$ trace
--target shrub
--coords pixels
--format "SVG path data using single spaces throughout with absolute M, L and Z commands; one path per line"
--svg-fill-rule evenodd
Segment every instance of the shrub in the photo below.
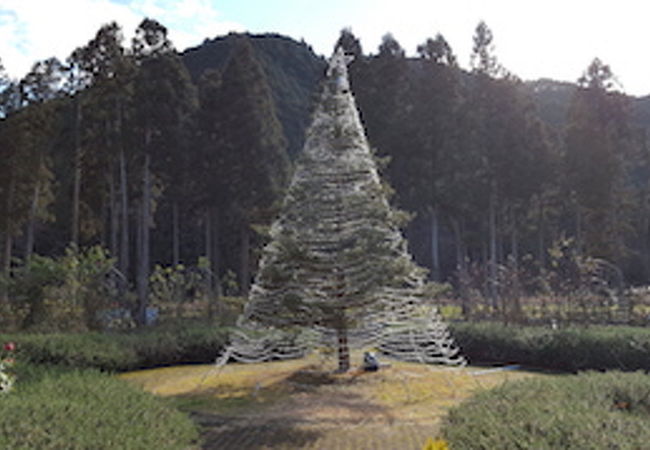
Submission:
M 93 368 L 111 371 L 122 371 L 171 364 L 214 361 L 227 339 L 227 331 L 208 323 L 180 322 L 176 324 L 150 327 L 126 333 L 112 334 L 95 332 L 83 333 L 26 334 L 0 335 L 0 342 L 13 341 L 18 344 L 18 354 L 21 360 L 35 364 L 58 365 L 74 368 Z
M 228 334 L 226 329 L 218 327 L 208 322 L 180 321 L 175 323 L 165 324 L 137 330 L 122 336 L 126 342 L 130 343 L 136 351 L 139 368 L 184 363 L 213 362 L 224 346 L 226 342 Z
M 21 318 L 20 328 L 28 328 L 41 331 L 82 330 L 98 328 L 97 313 L 111 304 L 114 293 L 108 278 L 114 262 L 101 247 L 96 246 L 81 250 L 72 247 L 65 250 L 65 254 L 57 258 L 52 258 L 35 255 L 24 265 L 16 269 L 12 278 L 4 281 L 15 310 L 14 316 Z M 15 305 L 22 305 L 23 311 Z
M 642 369 L 650 371 L 650 329 L 638 327 L 614 326 L 602 326 L 586 328 L 569 328 L 556 330 L 545 327 L 504 326 L 499 323 L 455 323 L 451 326 L 452 334 L 466 357 L 473 362 L 519 363 L 527 365 L 574 372 L 582 370 L 601 370 L 616 369 L 629 371 Z
M 48 449 L 60 448 L 71 449 L 149 449 L 154 448 L 187 449 L 197 440 L 197 431 L 187 416 L 166 406 L 158 399 L 121 381 L 95 371 L 74 371 L 72 372 L 45 375 L 41 372 L 39 380 L 24 384 L 0 401 L 0 448 L 25 449 L 31 448 Z
M 133 346 L 127 345 L 124 339 L 120 339 L 115 336 L 103 335 L 99 333 L 89 333 L 69 334 L 58 333 L 54 334 L 23 334 L 9 335 L 18 345 L 18 354 L 21 360 L 35 364 L 61 365 L 73 368 L 95 368 L 112 371 L 117 370 L 125 370 L 138 367 L 138 356 Z
M 650 377 L 640 372 L 632 373 L 609 372 L 605 373 L 587 373 L 549 378 L 536 378 L 510 383 L 475 396 L 450 411 L 443 426 L 443 433 L 453 449 L 515 449 L 524 448 L 547 449 L 570 448 L 593 449 L 607 448 L 628 449 L 646 448 L 650 438 L 650 427 L 646 426 L 650 418 Z

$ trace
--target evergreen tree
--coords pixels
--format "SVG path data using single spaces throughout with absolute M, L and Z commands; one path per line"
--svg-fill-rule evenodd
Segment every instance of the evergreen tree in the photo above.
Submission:
M 283 134 L 281 125 L 277 118 L 271 93 L 264 73 L 255 55 L 254 50 L 247 37 L 242 37 L 234 49 L 230 60 L 223 74 L 221 88 L 221 105 L 228 105 L 227 114 L 222 114 L 220 128 L 223 139 L 223 159 L 224 167 L 222 173 L 226 180 L 232 209 L 240 234 L 239 245 L 240 251 L 239 280 L 243 295 L 247 295 L 250 283 L 250 256 L 251 224 L 263 216 L 278 198 L 287 183 L 290 171 L 290 164 L 286 149 L 286 140 Z
M 382 351 L 395 356 L 425 362 L 462 362 L 435 310 L 423 300 L 424 272 L 412 262 L 398 227 L 404 217 L 390 208 L 361 124 L 347 78 L 347 58 L 340 47 L 331 60 L 321 98 L 307 135 L 307 139 L 279 217 L 271 228 L 271 243 L 265 248 L 258 273 L 242 323 L 288 328 L 295 326 L 320 329 L 324 335 L 335 334 L 338 344 L 338 365 L 341 372 L 350 368 L 349 338 L 356 338 L 377 343 Z M 236 342 L 232 355 L 245 358 L 252 347 L 243 345 L 238 347 Z
M 4 236 L 3 275 L 9 276 L 13 251 L 13 239 L 25 231 L 25 256 L 28 260 L 33 250 L 35 221 L 48 218 L 47 208 L 52 199 L 52 186 L 53 176 L 51 170 L 52 143 L 58 128 L 58 111 L 53 100 L 60 95 L 61 65 L 59 61 L 53 58 L 48 60 L 35 63 L 29 73 L 17 83 L 11 83 L 6 89 L 4 111 L 7 116 L 0 123 L 0 157 L 4 162 L 0 174 L 0 196 L 3 200 L 0 209 L 3 219 L 0 229 Z
M 459 70 L 451 48 L 442 35 L 438 34 L 435 39 L 429 39 L 417 48 L 420 57 L 409 78 L 409 89 L 405 94 L 401 104 L 405 111 L 405 140 L 411 140 L 398 157 L 405 162 L 404 171 L 401 175 L 402 185 L 400 198 L 402 206 L 428 220 L 430 236 L 430 263 L 432 279 L 441 282 L 440 231 L 441 216 L 449 215 L 457 198 L 449 195 L 450 184 L 454 182 L 451 178 L 453 174 L 451 162 L 455 148 L 453 138 L 460 97 L 460 87 Z
M 145 18 L 139 26 L 132 44 L 132 50 L 137 66 L 137 73 L 134 80 L 134 93 L 133 97 L 136 144 L 138 148 L 142 175 L 139 208 L 136 282 L 139 302 L 138 319 L 144 324 L 148 297 L 148 283 L 150 271 L 150 230 L 153 226 L 153 188 L 156 171 L 159 178 L 177 181 L 183 176 L 184 154 L 181 149 L 187 142 L 187 128 L 196 106 L 196 93 L 186 70 L 167 36 L 167 29 L 155 20 Z
M 226 173 L 228 169 L 225 163 L 225 137 L 222 128 L 224 117 L 229 111 L 222 99 L 223 92 L 221 88 L 222 80 L 221 73 L 216 70 L 207 70 L 202 76 L 198 84 L 199 108 L 197 116 L 197 130 L 196 145 L 199 149 L 194 155 L 196 159 L 193 164 L 195 177 L 193 186 L 194 198 L 193 204 L 203 217 L 204 233 L 204 253 L 210 265 L 209 269 L 210 273 L 208 287 L 209 292 L 216 292 L 218 298 L 220 292 L 219 274 L 222 263 L 220 247 L 221 241 L 220 225 L 228 210 L 230 201 L 229 190 Z
M 579 81 L 579 87 L 572 98 L 568 119 L 569 123 L 566 133 L 566 179 L 570 197 L 575 201 L 575 235 L 583 252 L 590 256 L 603 258 L 619 264 L 625 253 L 623 237 L 625 233 L 624 193 L 626 180 L 625 160 L 630 148 L 629 106 L 625 96 L 613 90 L 614 78 L 610 68 L 595 58 Z
M 132 63 L 126 55 L 122 42 L 122 32 L 119 26 L 114 22 L 100 27 L 93 39 L 75 51 L 76 59 L 80 69 L 86 73 L 89 81 L 89 87 L 84 93 L 84 123 L 82 137 L 83 147 L 90 149 L 84 153 L 83 163 L 87 176 L 83 186 L 82 196 L 89 205 L 86 210 L 91 217 L 86 218 L 87 222 L 94 221 L 98 226 L 85 228 L 92 228 L 95 234 L 102 234 L 102 243 L 108 244 L 112 254 L 120 259 L 120 268 L 125 268 L 124 256 L 118 245 L 120 228 L 129 229 L 125 223 L 128 217 L 121 217 L 125 208 L 122 204 L 127 196 L 122 194 L 127 192 L 126 177 L 120 176 L 120 167 L 125 165 L 126 158 L 124 144 L 125 139 L 124 124 L 127 112 L 128 99 L 131 94 L 131 84 L 133 73 Z

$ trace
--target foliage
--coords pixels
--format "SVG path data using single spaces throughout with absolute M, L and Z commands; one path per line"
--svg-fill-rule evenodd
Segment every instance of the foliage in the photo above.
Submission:
M 19 360 L 32 364 L 47 365 L 55 365 L 73 368 L 93 368 L 110 371 L 122 371 L 151 366 L 195 362 L 212 362 L 223 347 L 227 338 L 227 331 L 209 323 L 183 321 L 176 324 L 149 327 L 128 333 L 111 334 L 92 332 L 93 333 L 19 334 L 0 335 L 0 341 L 9 340 L 17 343 Z
M 35 255 L 24 265 L 16 269 L 13 277 L 9 279 L 8 290 L 13 303 L 23 318 L 22 327 L 46 331 L 94 329 L 98 327 L 98 312 L 111 304 L 114 294 L 112 287 L 108 282 L 108 275 L 113 267 L 113 261 L 101 247 L 95 246 L 80 251 L 72 247 L 67 249 L 62 257 L 54 258 Z
M 16 375 L 14 374 L 12 369 L 15 364 L 15 359 L 13 356 L 16 346 L 14 342 L 6 342 L 0 352 L 0 394 L 5 394 L 12 390 L 16 380 Z
M 435 310 L 423 302 L 425 271 L 413 262 L 399 228 L 401 216 L 389 204 L 349 86 L 347 67 L 349 59 L 340 46 L 332 55 L 320 99 L 307 134 L 306 144 L 283 202 L 280 214 L 271 227 L 269 244 L 265 246 L 242 325 L 253 330 L 262 326 L 271 330 L 300 327 L 322 333 L 321 339 L 326 343 L 336 332 L 340 369 L 343 373 L 349 369 L 348 330 L 365 342 L 375 342 L 382 351 L 403 359 L 454 364 L 462 362 Z M 245 341 L 240 346 L 236 340 L 232 347 L 232 357 L 249 362 L 278 355 L 297 355 L 305 349 L 279 342 L 266 345 L 261 336 L 255 344 Z M 386 52 L 400 52 L 386 41 Z M 428 311 L 428 321 L 421 316 L 422 309 Z
M 239 40 L 245 37 L 249 39 L 268 78 L 268 82 L 277 108 L 277 114 L 288 142 L 288 152 L 294 158 L 303 147 L 305 130 L 309 123 L 309 116 L 313 108 L 313 97 L 325 66 L 324 61 L 315 55 L 307 44 L 294 41 L 287 37 L 274 34 L 246 35 L 233 33 L 207 40 L 200 46 L 186 50 L 181 57 L 195 81 L 200 79 L 207 70 L 223 71 L 228 62 L 229 56 Z
M 181 314 L 180 306 L 185 302 L 189 302 L 204 297 L 203 292 L 205 285 L 205 272 L 200 270 L 194 270 L 181 264 L 180 265 L 164 267 L 156 265 L 153 272 L 150 277 L 150 304 L 157 306 L 176 306 L 175 314 L 178 318 Z
M 499 319 L 506 323 L 525 323 L 554 322 L 563 324 L 572 323 L 618 323 L 634 324 L 644 321 L 642 309 L 636 307 L 643 299 L 639 290 L 625 289 L 623 274 L 620 268 L 603 259 L 591 257 L 580 252 L 574 239 L 562 236 L 549 246 L 546 267 L 542 267 L 529 257 L 519 263 L 511 256 L 505 264 L 497 265 L 496 278 L 492 280 L 498 296 L 498 301 L 489 298 L 487 286 L 491 283 L 487 264 L 472 263 L 457 272 L 457 286 L 460 299 L 452 303 L 461 303 L 464 319 Z
M 555 329 L 551 327 L 531 326 L 506 326 L 497 323 L 484 322 L 480 323 L 453 323 L 450 328 L 464 355 L 472 362 L 513 363 L 572 372 L 583 370 L 650 370 L 650 330 L 642 327 L 608 326 L 594 326 L 586 328 L 575 327 Z
M 221 277 L 235 269 L 240 293 L 245 292 L 263 241 L 254 237 L 238 213 L 253 213 L 247 222 L 269 224 L 286 180 L 286 154 L 276 151 L 286 135 L 288 154 L 294 161 L 299 155 L 325 63 L 306 44 L 278 35 L 233 34 L 212 39 L 181 54 L 175 51 L 163 25 L 148 18 L 139 26 L 132 50 L 125 48 L 121 27 L 114 22 L 101 27 L 91 41 L 74 51 L 65 65 L 53 58 L 37 62 L 21 81 L 0 76 L 0 157 L 0 230 L 3 250 L 0 271 L 8 282 L 23 271 L 20 260 L 27 262 L 34 251 L 54 259 L 70 241 L 85 245 L 102 242 L 117 260 L 121 276 L 115 280 L 125 307 L 137 276 L 141 319 L 146 307 L 150 260 L 165 266 L 196 260 L 200 254 L 210 258 L 210 287 L 218 297 Z M 392 157 L 384 175 L 395 188 L 397 206 L 408 210 L 414 217 L 406 232 L 415 261 L 429 268 L 432 281 L 452 281 L 455 271 L 484 271 L 478 297 L 463 299 L 465 308 L 492 312 L 511 322 L 522 316 L 515 293 L 531 286 L 516 276 L 522 265 L 531 277 L 543 278 L 551 270 L 548 252 L 560 239 L 573 239 L 580 257 L 617 265 L 625 283 L 645 284 L 650 277 L 650 241 L 646 235 L 650 210 L 650 156 L 647 141 L 648 98 L 634 99 L 617 91 L 614 70 L 596 58 L 576 84 L 547 81 L 524 83 L 504 71 L 497 59 L 494 35 L 485 23 L 479 23 L 474 36 L 472 71 L 462 71 L 447 40 L 440 34 L 424 40 L 412 58 L 389 33 L 375 52 L 365 52 L 351 30 L 344 30 L 339 41 L 356 59 L 350 66 L 351 84 L 370 141 L 380 155 Z M 0 288 L 0 319 L 3 329 L 32 320 L 31 310 Z M 603 296 L 571 295 L 572 316 L 601 321 L 607 314 L 580 312 L 580 303 L 602 311 Z M 77 318 L 84 315 L 57 292 L 49 292 L 62 322 L 82 328 Z M 201 92 L 201 111 L 197 111 L 195 88 Z
M 198 437 L 196 429 L 187 416 L 162 404 L 160 400 L 121 381 L 95 371 L 74 371 L 44 375 L 37 381 L 21 385 L 21 389 L 0 401 L 0 448 L 79 449 L 95 448 L 108 449 L 120 449 L 127 448 L 140 449 L 153 448 L 186 449 L 195 444 Z
M 520 381 L 506 384 L 476 396 L 450 411 L 442 432 L 453 449 L 504 449 L 527 448 L 546 449 L 569 448 L 593 449 L 608 448 L 633 449 L 645 447 L 650 440 L 650 429 L 646 426 L 650 413 L 650 376 L 641 372 L 631 373 L 610 372 L 606 373 L 585 373 L 578 375 Z

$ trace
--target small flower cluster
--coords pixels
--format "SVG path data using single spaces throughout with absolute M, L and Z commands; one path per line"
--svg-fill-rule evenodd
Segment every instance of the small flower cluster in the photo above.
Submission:
M 15 365 L 15 360 L 12 355 L 16 348 L 16 344 L 13 342 L 6 342 L 3 347 L 3 354 L 0 359 L 0 394 L 7 393 L 12 389 L 16 379 L 15 375 L 11 372 L 11 368 Z

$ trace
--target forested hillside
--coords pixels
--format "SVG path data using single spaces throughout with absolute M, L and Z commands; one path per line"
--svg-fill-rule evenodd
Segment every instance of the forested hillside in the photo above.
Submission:
M 132 309 L 143 322 L 147 305 L 163 298 L 246 294 L 270 223 L 291 176 L 292 162 L 299 154 L 325 64 L 307 45 L 279 35 L 232 34 L 210 40 L 181 54 L 176 51 L 163 25 L 149 18 L 141 23 L 132 42 L 127 44 L 117 23 L 103 26 L 92 40 L 73 51 L 65 62 L 54 59 L 38 62 L 22 80 L 0 79 L 0 234 L 2 238 L 2 278 L 0 306 L 25 326 L 47 316 L 44 298 L 64 304 L 75 284 L 61 265 L 101 260 L 105 265 L 102 301 Z M 384 166 L 383 175 L 395 192 L 392 202 L 413 216 L 405 231 L 416 260 L 430 269 L 430 279 L 451 282 L 461 296 L 469 289 L 495 301 L 516 291 L 532 293 L 575 286 L 595 266 L 623 284 L 647 284 L 650 277 L 650 157 L 646 139 L 650 122 L 650 97 L 634 99 L 618 92 L 611 69 L 597 58 L 574 83 L 545 80 L 523 83 L 498 62 L 489 28 L 482 22 L 476 29 L 470 70 L 462 70 L 451 47 L 440 34 L 424 41 L 412 58 L 389 33 L 376 51 L 366 51 L 352 33 L 344 29 L 338 42 L 355 58 L 350 67 L 352 89 L 370 142 Z
M 294 156 L 301 150 L 304 138 L 304 131 L 308 124 L 315 93 L 325 68 L 325 61 L 315 55 L 307 45 L 277 34 L 250 35 L 250 41 L 263 68 L 272 92 L 278 115 L 289 143 L 288 152 Z M 231 54 L 231 50 L 238 37 L 235 33 L 205 41 L 201 46 L 183 51 L 183 60 L 194 80 L 199 80 L 202 74 L 209 69 L 223 70 Z

